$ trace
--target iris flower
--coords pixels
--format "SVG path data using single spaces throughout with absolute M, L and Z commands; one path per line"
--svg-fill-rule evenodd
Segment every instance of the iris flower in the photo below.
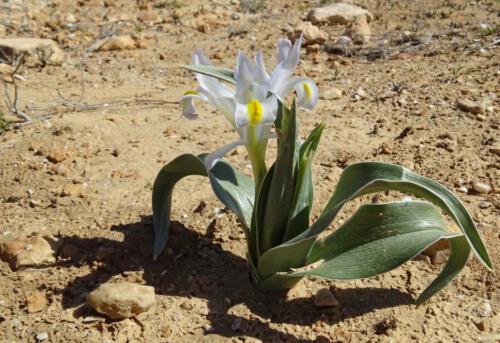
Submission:
M 187 91 L 180 101 L 184 117 L 195 120 L 198 116 L 193 103 L 194 99 L 206 101 L 219 110 L 224 115 L 239 134 L 239 139 L 218 149 L 207 157 L 205 161 L 207 168 L 211 169 L 219 159 L 239 145 L 244 145 L 248 152 L 257 184 L 261 181 L 266 172 L 265 155 L 268 140 L 271 136 L 271 128 L 276 118 L 278 107 L 278 101 L 283 101 L 286 96 L 295 90 L 297 97 L 297 105 L 302 108 L 310 110 L 316 105 L 318 98 L 318 88 L 312 80 L 304 77 L 293 77 L 292 75 L 299 62 L 301 44 L 302 36 L 292 45 L 288 39 L 279 39 L 276 56 L 278 64 L 270 75 L 266 72 L 262 52 L 256 53 L 252 62 L 242 51 L 238 54 L 236 66 L 234 72 L 235 90 L 214 77 L 199 73 L 194 73 L 199 84 L 196 90 Z M 195 66 L 213 66 L 199 48 L 192 56 L 192 61 Z

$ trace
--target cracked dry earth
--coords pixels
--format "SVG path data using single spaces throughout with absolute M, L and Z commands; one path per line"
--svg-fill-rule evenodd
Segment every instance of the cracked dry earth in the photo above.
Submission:
M 263 50 L 268 66 L 273 64 L 275 41 L 303 22 L 308 11 L 325 1 L 268 1 L 254 13 L 243 11 L 237 1 L 112 1 L 90 0 L 86 1 L 3 1 L 0 5 L 0 37 L 37 37 L 54 39 L 66 54 L 62 64 L 52 65 L 29 60 L 19 69 L 19 106 L 34 117 L 33 125 L 12 127 L 0 136 L 0 240 L 20 239 L 43 231 L 57 240 L 54 259 L 35 268 L 11 269 L 8 263 L 0 262 L 0 342 L 465 342 L 494 342 L 500 338 L 499 274 L 489 272 L 474 258 L 447 288 L 418 308 L 411 302 L 441 269 L 447 256 L 418 257 L 402 267 L 376 278 L 346 282 L 304 280 L 287 294 L 265 295 L 253 288 L 246 273 L 244 236 L 234 215 L 224 210 L 202 177 L 184 179 L 174 191 L 172 235 L 166 252 L 152 261 L 151 186 L 160 167 L 179 154 L 208 152 L 236 138 L 224 118 L 210 107 L 200 106 L 201 119 L 193 122 L 182 118 L 175 102 L 187 90 L 195 86 L 193 75 L 177 67 L 189 62 L 190 54 L 199 46 L 219 65 L 231 66 L 238 51 Z M 339 52 L 330 47 L 345 29 L 345 25 L 319 26 L 328 41 L 304 48 L 298 73 L 315 79 L 323 95 L 315 111 L 299 113 L 302 137 L 320 121 L 327 124 L 314 164 L 315 202 L 314 219 L 328 199 L 343 168 L 356 161 L 373 160 L 398 163 L 441 182 L 456 193 L 470 211 L 486 243 L 496 269 L 499 265 L 499 101 L 499 53 L 496 44 L 500 7 L 497 1 L 386 1 L 362 0 L 355 2 L 373 13 L 371 42 Z M 128 320 L 112 321 L 84 305 L 86 295 L 102 283 L 123 281 L 154 286 L 157 303 L 148 311 Z M 82 51 L 110 32 L 131 35 L 136 43 L 130 50 L 91 51 L 79 66 Z M 315 307 L 315 293 L 328 287 L 339 301 L 338 307 Z M 228 158 L 246 172 L 250 172 L 244 151 L 238 150 Z M 80 104 L 80 70 L 83 76 L 85 106 L 64 106 L 57 90 L 69 101 Z M 465 100 L 486 105 L 477 115 L 466 111 L 456 103 Z M 342 212 L 332 229 L 353 212 L 360 202 L 353 203 Z M 474 192 L 476 182 L 486 184 L 488 192 Z M 0 110 L 15 121 L 2 101 Z M 387 197 L 399 198 L 403 195 L 390 193 Z

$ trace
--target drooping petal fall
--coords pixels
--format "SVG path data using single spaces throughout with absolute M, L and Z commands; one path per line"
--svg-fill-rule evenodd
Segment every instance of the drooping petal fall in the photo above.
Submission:
M 317 86 L 314 81 L 308 78 L 304 77 L 296 77 L 289 79 L 278 95 L 280 98 L 284 98 L 293 91 L 296 91 L 297 95 L 297 106 L 305 109 L 312 110 L 317 103 L 319 95 L 319 91 Z
M 205 164 L 207 168 L 207 169 L 211 170 L 219 160 L 223 158 L 225 155 L 238 146 L 243 145 L 244 143 L 241 139 L 236 141 L 235 141 L 226 145 L 225 145 L 211 153 L 205 158 Z
M 198 114 L 196 113 L 196 109 L 194 105 L 194 100 L 198 99 L 201 100 L 207 101 L 207 99 L 204 95 L 199 93 L 200 92 L 196 90 L 193 90 L 185 92 L 184 96 L 180 98 L 180 105 L 182 110 L 182 114 L 187 118 L 191 120 L 197 119 L 198 118 Z

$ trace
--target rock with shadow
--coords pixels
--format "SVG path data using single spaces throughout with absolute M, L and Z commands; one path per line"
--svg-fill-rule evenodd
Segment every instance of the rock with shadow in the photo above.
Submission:
M 413 301 L 410 296 L 394 289 L 358 288 L 336 289 L 335 293 L 342 305 L 340 309 L 326 315 L 324 311 L 314 306 L 314 300 L 310 298 L 302 298 L 287 300 L 285 293 L 265 294 L 254 288 L 249 278 L 245 259 L 223 249 L 221 245 L 212 239 L 210 229 L 207 235 L 201 235 L 176 222 L 172 222 L 171 236 L 166 251 L 155 262 L 152 258 L 152 217 L 144 217 L 140 222 L 114 226 L 110 228 L 124 233 L 124 242 L 100 238 L 84 238 L 73 236 L 63 237 L 65 247 L 70 246 L 73 254 L 60 262 L 61 266 L 82 265 L 86 264 L 93 266 L 89 274 L 75 278 L 63 291 L 63 307 L 68 308 L 79 307 L 74 315 L 81 316 L 92 314 L 92 310 L 82 305 L 87 294 L 101 284 L 120 274 L 124 275 L 135 271 L 142 272 L 142 277 L 146 284 L 153 286 L 157 295 L 206 299 L 208 308 L 207 318 L 211 324 L 207 339 L 213 334 L 229 337 L 244 335 L 258 338 L 264 341 L 298 341 L 298 337 L 271 328 L 267 322 L 296 324 L 306 326 L 322 320 L 331 325 L 346 319 L 363 315 L 377 309 L 409 304 Z M 249 319 L 228 313 L 229 308 L 242 303 L 254 314 Z

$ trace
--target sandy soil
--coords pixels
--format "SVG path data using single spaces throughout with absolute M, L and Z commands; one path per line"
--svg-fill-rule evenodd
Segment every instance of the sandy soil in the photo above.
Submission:
M 287 294 L 267 295 L 256 291 L 249 281 L 245 261 L 245 238 L 233 214 L 222 212 L 205 179 L 194 177 L 181 182 L 174 193 L 172 235 L 166 252 L 156 261 L 152 261 L 151 186 L 161 166 L 182 152 L 208 152 L 236 137 L 221 115 L 202 105 L 199 121 L 186 121 L 174 101 L 196 84 L 191 74 L 177 67 L 188 62 L 194 49 L 199 46 L 218 64 L 232 66 L 239 48 L 249 53 L 262 48 L 269 65 L 273 65 L 275 41 L 290 27 L 294 28 L 319 1 L 270 1 L 256 13 L 241 12 L 237 1 L 131 1 L 12 1 L 0 3 L 0 37 L 41 37 L 55 39 L 67 54 L 63 65 L 45 65 L 31 61 L 21 67 L 19 107 L 34 115 L 34 124 L 10 129 L 0 136 L 0 238 L 15 239 L 46 230 L 63 241 L 55 264 L 15 271 L 0 261 L 0 342 L 34 342 L 39 333 L 49 334 L 45 342 L 406 342 L 467 342 L 494 341 L 500 332 L 500 299 L 498 274 L 488 272 L 473 258 L 460 275 L 442 292 L 417 309 L 411 301 L 439 271 L 443 264 L 421 257 L 383 276 L 352 282 L 303 281 Z M 368 46 L 353 48 L 350 57 L 329 53 L 321 46 L 304 49 L 299 73 L 314 78 L 323 92 L 335 87 L 344 91 L 340 99 L 322 99 L 314 112 L 300 114 L 301 134 L 306 135 L 319 121 L 327 124 L 314 166 L 316 193 L 314 214 L 318 214 L 330 195 L 344 166 L 364 159 L 394 162 L 437 180 L 456 192 L 471 212 L 488 247 L 495 266 L 500 266 L 498 176 L 498 130 L 499 48 L 479 49 L 497 39 L 499 33 L 481 29 L 482 22 L 498 28 L 499 4 L 494 1 L 360 1 L 356 2 L 374 13 L 373 36 Z M 132 319 L 110 322 L 84 305 L 85 296 L 101 283 L 120 280 L 153 285 L 158 296 L 155 308 Z M 80 69 L 79 62 L 85 49 L 110 32 L 134 35 L 138 49 L 88 53 Z M 341 306 L 325 309 L 314 307 L 314 293 L 323 287 L 330 287 Z M 477 116 L 458 109 L 455 102 L 462 99 L 488 103 L 485 112 Z M 47 303 L 37 312 L 29 314 L 26 299 L 37 290 Z M 460 187 L 470 187 L 477 180 L 494 188 L 489 194 L 460 193 Z M 249 173 L 243 149 L 228 158 Z M 345 26 L 320 27 L 332 37 L 339 37 Z M 64 152 L 68 158 L 56 164 L 47 160 L 48 154 Z M 358 203 L 349 206 L 338 219 L 346 219 Z M 84 94 L 81 102 L 80 71 L 83 71 Z M 353 97 L 361 89 L 366 93 L 363 99 Z M 397 94 L 383 100 L 385 94 L 395 89 Z M 3 103 L 0 110 L 14 120 Z

